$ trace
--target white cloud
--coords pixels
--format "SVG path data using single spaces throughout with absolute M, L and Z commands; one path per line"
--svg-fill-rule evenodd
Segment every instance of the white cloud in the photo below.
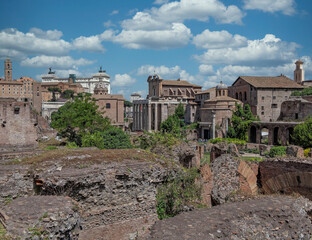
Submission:
M 120 12 L 118 10 L 114 10 L 109 14 L 112 15 L 116 15 Z
M 117 25 L 113 24 L 111 20 L 109 20 L 103 23 L 103 25 L 107 28 L 116 26 Z
M 41 31 L 46 38 L 42 38 L 43 36 L 37 37 L 34 33 L 28 32 L 30 33 L 25 33 L 21 32 L 13 28 L 5 29 L 0 32 L 0 50 L 12 51 L 16 51 L 14 55 L 33 54 L 56 55 L 63 55 L 68 53 L 71 48 L 71 44 L 63 40 L 58 40 L 57 38 L 60 34 L 55 32 L 56 30 L 50 32 L 50 33 Z M 37 35 L 39 31 L 37 28 L 37 34 Z
M 52 30 L 44 31 L 38 28 L 31 28 L 29 32 L 34 34 L 36 37 L 45 39 L 54 40 L 59 40 L 63 35 L 63 33 L 61 31 L 57 30 Z
M 225 30 L 221 31 L 209 31 L 207 28 L 206 30 L 202 32 L 203 33 L 197 35 L 193 38 L 193 42 L 196 46 L 198 48 L 205 48 L 209 49 L 214 48 L 235 47 L 239 47 L 246 46 L 247 44 L 247 38 L 237 34 L 233 35 L 226 31 Z
M 114 80 L 112 81 L 112 85 L 115 86 L 120 87 L 129 86 L 137 81 L 135 80 L 137 79 L 132 78 L 130 75 L 126 74 L 116 74 Z
M 156 30 L 152 31 L 138 30 L 122 30 L 121 33 L 114 37 L 113 41 L 121 44 L 125 47 L 135 49 L 145 48 L 160 49 L 164 49 L 180 47 L 185 46 L 189 41 L 192 35 L 190 29 L 185 26 L 184 24 L 180 23 L 173 23 L 170 30 Z
M 157 19 L 161 21 L 172 22 L 183 22 L 184 20 L 193 19 L 201 21 L 208 21 L 209 17 L 213 17 L 217 22 L 224 23 L 234 23 L 241 24 L 241 19 L 245 16 L 238 7 L 233 5 L 226 6 L 218 0 L 183 0 L 171 2 L 164 4 L 159 8 L 151 8 L 151 15 Z
M 156 0 L 152 3 L 154 4 L 159 5 L 161 5 L 168 2 L 170 0 Z
M 199 73 L 202 75 L 211 75 L 215 73 L 212 65 L 208 65 L 202 64 L 199 66 Z
M 292 15 L 296 12 L 295 7 L 295 1 L 293 0 L 273 0 L 275 1 L 269 0 L 243 0 L 244 2 L 244 8 L 247 9 L 254 9 L 261 10 L 265 12 L 271 12 L 271 13 L 279 11 L 286 15 Z
M 161 77 L 167 79 L 176 79 L 180 77 L 180 73 L 182 70 L 179 66 L 169 67 L 163 66 L 165 65 L 160 66 L 144 65 L 140 67 L 139 67 L 137 71 L 137 75 L 142 76 L 146 76 L 146 77 L 150 75 L 157 74 Z
M 296 56 L 296 50 L 299 46 L 294 43 L 283 42 L 278 38 L 271 34 L 267 34 L 263 39 L 257 40 L 248 40 L 248 45 L 245 47 L 233 49 L 234 48 L 210 49 L 203 54 L 199 56 L 195 56 L 195 58 L 202 63 L 209 64 L 228 64 L 243 65 L 276 66 L 285 63 L 289 61 L 289 59 L 294 59 Z
M 105 50 L 101 43 L 101 37 L 98 35 L 94 35 L 96 36 L 91 36 L 87 37 L 81 36 L 78 38 L 74 39 L 73 44 L 73 48 L 80 50 L 83 50 L 93 52 L 104 52 Z
M 55 56 L 50 56 L 40 55 L 42 56 L 37 56 L 32 58 L 28 58 L 20 62 L 22 66 L 33 67 L 50 67 L 62 69 L 74 68 L 77 66 L 82 66 L 91 64 L 94 62 L 81 58 L 76 60 L 71 58 L 70 56 L 63 56 L 59 57 Z

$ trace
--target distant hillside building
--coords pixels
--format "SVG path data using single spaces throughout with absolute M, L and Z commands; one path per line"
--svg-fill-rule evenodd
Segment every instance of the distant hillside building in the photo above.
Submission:
M 20 79 L 14 80 L 12 78 L 12 63 L 10 59 L 5 59 L 5 66 L 4 70 L 5 74 L 5 79 L 1 79 L 0 84 L 0 98 L 10 98 L 15 99 L 18 101 L 29 102 L 32 107 L 40 114 L 41 108 L 41 83 L 34 80 L 34 79 L 27 77 L 21 77 Z
M 188 82 L 180 79 L 176 80 L 166 80 L 162 79 L 159 75 L 154 75 L 148 77 L 147 81 L 149 85 L 149 93 L 145 100 L 137 100 L 133 102 L 133 128 L 132 130 L 136 131 L 147 130 L 147 131 L 160 129 L 160 124 L 167 119 L 170 115 L 174 114 L 176 107 L 181 103 L 185 106 L 191 101 L 195 101 L 195 94 L 201 91 L 201 86 L 194 84 Z
M 70 75 L 72 76 L 68 78 L 59 78 L 56 74 L 55 76 L 55 72 L 51 72 L 51 67 L 47 75 L 42 76 L 42 83 L 58 83 L 62 82 L 65 83 L 69 82 L 69 79 L 71 78 L 73 79 L 73 83 L 79 83 L 84 89 L 84 91 L 92 94 L 94 93 L 94 89 L 97 83 L 101 81 L 108 90 L 109 95 L 110 93 L 110 77 L 106 72 L 106 71 L 101 69 L 103 68 L 101 67 L 98 73 L 95 74 L 91 77 L 84 77 L 86 78 L 77 77 L 73 74 Z
M 109 94 L 107 87 L 105 82 L 101 82 L 97 83 L 94 89 L 94 93 L 92 97 L 96 99 L 96 103 L 101 111 L 104 111 L 103 117 L 107 117 L 110 118 L 112 125 L 118 126 L 120 127 L 124 127 L 124 103 L 125 99 L 124 99 L 123 95 L 113 95 Z
M 301 90 L 305 87 L 290 79 L 283 75 L 276 77 L 265 77 L 243 76 L 238 77 L 236 81 L 232 85 L 229 89 L 229 96 L 236 99 L 241 101 L 245 104 L 249 104 L 251 108 L 253 114 L 259 117 L 261 121 L 275 121 L 279 118 L 281 107 L 282 102 L 288 99 L 293 91 L 297 90 Z

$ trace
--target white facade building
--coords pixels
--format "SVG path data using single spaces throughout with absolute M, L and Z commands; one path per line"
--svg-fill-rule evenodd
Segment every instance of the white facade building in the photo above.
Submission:
M 75 76 L 75 74 L 70 74 L 69 78 L 60 78 L 54 74 L 56 73 L 51 71 L 51 67 L 48 74 L 42 76 L 42 82 L 50 82 L 48 83 L 55 82 L 69 82 L 70 78 L 72 78 L 73 82 L 76 83 L 80 83 L 84 88 L 86 93 L 87 92 L 93 94 L 95 86 L 100 82 L 108 89 L 108 94 L 110 94 L 111 93 L 110 88 L 110 77 L 106 72 L 106 71 L 101 69 L 103 68 L 101 67 L 98 73 L 94 74 L 92 77 L 80 78 Z

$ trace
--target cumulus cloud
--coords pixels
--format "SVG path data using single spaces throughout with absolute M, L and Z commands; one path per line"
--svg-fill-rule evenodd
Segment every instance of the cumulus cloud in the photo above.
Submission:
M 202 75 L 211 75 L 215 73 L 212 65 L 208 65 L 202 64 L 199 66 L 199 73 Z
M 56 55 L 64 55 L 68 53 L 71 48 L 71 44 L 63 40 L 59 40 L 60 33 L 55 30 L 50 32 L 45 32 L 37 30 L 31 30 L 34 32 L 24 33 L 19 31 L 13 28 L 8 28 L 10 29 L 5 29 L 0 32 L 0 50 L 12 51 L 11 50 L 15 51 L 15 55 L 33 54 Z M 40 37 L 37 36 L 39 33 Z
M 233 35 L 226 31 L 225 30 L 221 31 L 210 31 L 207 29 L 202 32 L 202 33 L 197 35 L 193 38 L 193 42 L 197 48 L 205 48 L 210 49 L 215 48 L 234 47 L 232 48 L 246 46 L 247 44 L 247 38 L 237 34 Z
M 91 64 L 94 62 L 85 59 L 83 58 L 78 59 L 74 59 L 69 56 L 63 56 L 59 57 L 55 56 L 50 56 L 40 55 L 42 56 L 37 56 L 32 58 L 28 58 L 20 62 L 22 66 L 33 67 L 50 67 L 62 69 L 75 68 L 75 66 L 82 66 Z
M 195 56 L 195 58 L 202 63 L 209 64 L 223 64 L 246 65 L 267 65 L 265 66 L 271 65 L 276 66 L 285 63 L 289 61 L 289 59 L 294 59 L 296 56 L 296 50 L 299 46 L 295 43 L 284 42 L 280 39 L 271 34 L 267 34 L 263 39 L 257 40 L 248 40 L 247 47 L 235 48 L 210 49 L 203 54 L 199 56 Z
M 246 9 L 255 10 L 255 9 L 264 11 L 265 12 L 269 12 L 271 13 L 279 11 L 286 15 L 292 15 L 296 12 L 295 7 L 295 1 L 293 0 L 273 0 L 275 1 L 269 0 L 260 0 L 262 1 L 256 0 L 243 0 L 244 2 L 244 8 Z
M 109 14 L 112 15 L 116 15 L 120 12 L 118 10 L 114 10 Z
M 116 74 L 113 81 L 112 80 L 112 85 L 115 86 L 119 87 L 130 86 L 130 85 L 135 83 L 136 81 L 136 79 L 132 78 L 130 75 L 126 74 Z
M 54 40 L 59 40 L 63 35 L 63 33 L 61 31 L 57 30 L 50 30 L 44 31 L 38 28 L 34 28 L 36 27 L 32 28 L 31 28 L 29 32 L 34 34 L 36 37 L 45 39 Z
M 113 23 L 111 20 L 109 20 L 103 23 L 104 27 L 106 27 L 107 28 L 117 26 L 114 24 Z
M 155 0 L 153 4 L 160 5 L 161 5 L 168 2 L 170 0 Z
M 94 35 L 96 36 L 91 36 L 87 37 L 81 36 L 78 38 L 74 39 L 73 43 L 73 48 L 80 50 L 88 51 L 93 52 L 104 52 L 105 50 L 106 49 L 102 46 L 101 41 L 102 41 L 100 36 L 98 35 Z
M 138 30 L 123 30 L 117 35 L 112 39 L 113 41 L 121 44 L 125 47 L 135 49 L 145 48 L 160 49 L 164 49 L 180 47 L 185 46 L 189 42 L 192 35 L 190 29 L 185 26 L 184 24 L 180 23 L 173 23 L 170 30 L 156 30 L 152 31 Z

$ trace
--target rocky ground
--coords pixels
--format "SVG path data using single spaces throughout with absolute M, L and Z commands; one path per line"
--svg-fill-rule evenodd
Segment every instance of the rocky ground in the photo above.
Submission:
M 200 209 L 190 212 L 184 213 L 172 218 L 156 222 L 152 228 L 151 233 L 148 239 L 176 240 L 185 239 L 199 240 L 202 239 L 234 239 L 236 240 L 247 239 L 310 239 L 312 235 L 312 229 L 311 218 L 308 214 L 312 209 L 312 204 L 309 200 L 302 198 L 295 199 L 290 197 L 282 196 L 272 197 L 274 196 L 267 196 L 259 199 L 221 205 L 208 209 Z

